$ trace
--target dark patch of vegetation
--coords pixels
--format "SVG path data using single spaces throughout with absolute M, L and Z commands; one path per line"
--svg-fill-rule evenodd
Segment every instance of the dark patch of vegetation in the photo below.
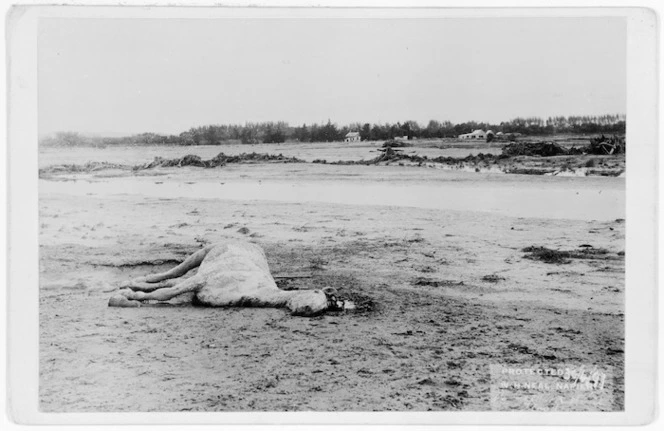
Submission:
M 443 287 L 454 286 L 464 286 L 464 281 L 446 280 L 437 280 L 429 278 L 423 277 L 418 277 L 411 283 L 415 286 Z
M 524 257 L 528 259 L 536 260 L 552 264 L 566 264 L 571 263 L 572 259 L 593 259 L 610 260 L 615 258 L 609 255 L 609 250 L 602 248 L 595 248 L 591 246 L 585 245 L 577 250 L 555 250 L 540 246 L 532 246 L 522 249 L 523 252 L 527 253 Z
M 581 249 L 576 251 L 572 251 L 571 254 L 573 258 L 582 259 L 587 259 L 600 258 L 609 254 L 609 250 L 602 248 L 596 248 L 592 247 L 585 247 Z
M 483 276 L 481 280 L 487 282 L 496 283 L 502 280 L 505 280 L 505 278 L 497 275 L 495 274 L 491 274 Z
M 504 172 L 509 174 L 532 175 L 541 175 L 556 173 L 556 169 L 544 168 L 519 168 L 515 167 L 513 168 L 507 168 Z
M 537 260 L 547 263 L 556 264 L 567 264 L 571 262 L 569 252 L 553 250 L 545 247 L 530 246 L 523 249 L 522 251 L 530 254 L 523 256 L 528 259 Z
M 324 270 L 326 266 L 328 263 L 328 261 L 320 257 L 312 257 L 309 262 L 309 269 L 314 270 Z
M 436 269 L 432 267 L 427 265 L 419 268 L 418 271 L 424 273 L 432 273 L 436 272 Z

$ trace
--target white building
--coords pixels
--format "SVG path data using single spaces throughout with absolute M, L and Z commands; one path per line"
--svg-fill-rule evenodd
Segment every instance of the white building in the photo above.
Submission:
M 486 135 L 486 132 L 481 129 L 476 129 L 478 130 L 475 130 L 471 133 L 459 135 L 458 139 L 485 139 Z
M 344 143 L 345 142 L 359 142 L 361 139 L 359 132 L 350 132 L 345 135 Z

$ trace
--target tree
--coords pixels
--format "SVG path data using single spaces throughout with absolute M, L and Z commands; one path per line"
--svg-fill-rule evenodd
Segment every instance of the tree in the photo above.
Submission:
M 285 142 L 286 137 L 283 129 L 277 124 L 268 123 L 265 128 L 264 136 L 263 141 L 265 143 L 281 143 Z
M 366 141 L 366 140 L 370 140 L 371 136 L 371 126 L 369 123 L 365 123 L 359 131 L 361 140 Z
M 240 135 L 240 139 L 243 144 L 255 144 L 259 142 L 258 137 L 258 129 L 256 125 L 251 123 L 247 123 L 242 129 Z
M 296 127 L 294 131 L 293 136 L 297 141 L 302 142 L 309 142 L 311 139 L 309 130 L 306 125 L 307 124 L 303 124 L 301 127 Z

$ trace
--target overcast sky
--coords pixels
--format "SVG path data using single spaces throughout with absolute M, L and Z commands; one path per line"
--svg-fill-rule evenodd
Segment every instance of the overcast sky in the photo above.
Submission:
M 286 121 L 294 125 L 331 120 L 341 125 L 353 122 L 388 122 L 415 120 L 425 124 L 431 119 L 459 122 L 471 120 L 497 122 L 520 116 L 582 115 L 626 112 L 626 28 L 624 18 L 448 18 L 399 20 L 391 19 L 199 19 L 195 20 L 95 19 L 42 19 L 39 26 L 39 119 L 40 135 L 62 130 L 114 135 L 144 132 L 179 133 L 193 126 L 258 121 Z

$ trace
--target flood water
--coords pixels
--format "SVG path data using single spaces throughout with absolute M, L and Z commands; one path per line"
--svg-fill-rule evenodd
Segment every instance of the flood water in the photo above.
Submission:
M 606 187 L 584 185 L 583 178 L 571 183 L 567 181 L 551 181 L 530 183 L 521 181 L 481 182 L 443 182 L 428 184 L 394 184 L 387 182 L 357 182 L 311 181 L 286 182 L 280 181 L 197 182 L 187 183 L 179 180 L 147 178 L 116 178 L 70 181 L 39 180 L 40 194 L 58 194 L 100 197 L 118 195 L 139 195 L 151 198 L 169 198 L 212 199 L 250 201 L 255 200 L 300 203 L 312 202 L 337 204 L 394 206 L 445 210 L 478 211 L 516 217 L 591 220 L 611 220 L 625 217 L 625 191 L 618 179 L 606 178 Z

